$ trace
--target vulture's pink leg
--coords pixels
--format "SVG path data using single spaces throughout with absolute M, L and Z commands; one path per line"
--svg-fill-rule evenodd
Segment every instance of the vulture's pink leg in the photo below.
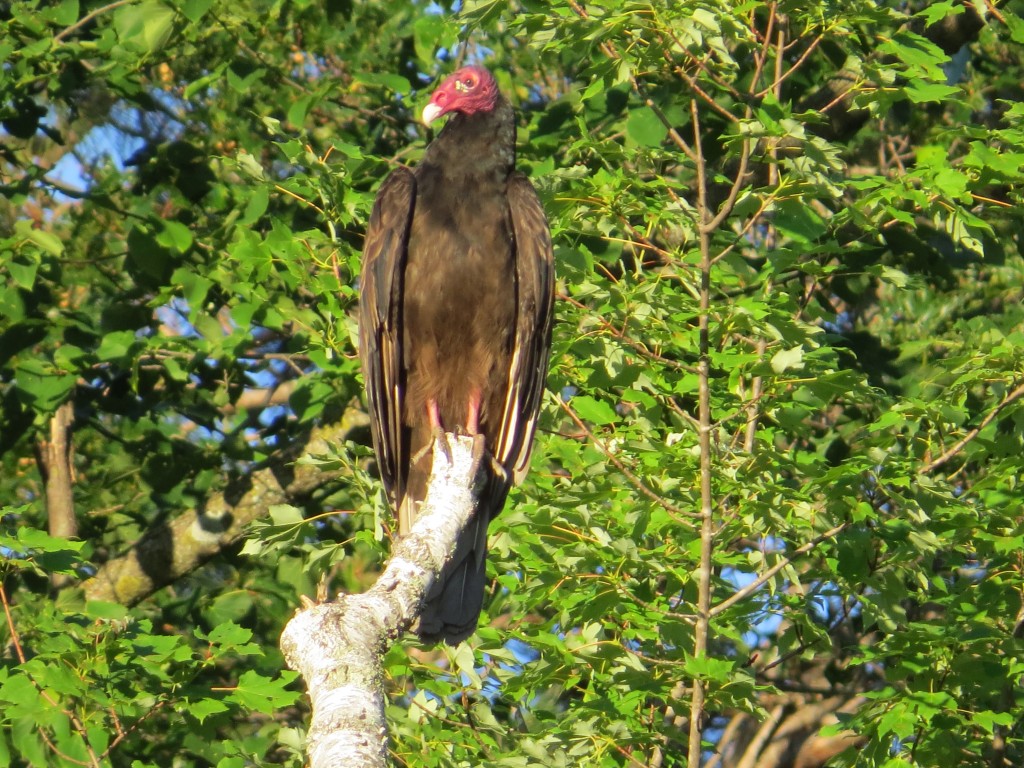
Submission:
M 466 428 L 467 434 L 471 436 L 479 434 L 479 423 L 482 398 L 482 392 L 478 389 L 474 389 L 471 394 L 468 406 Z
M 428 419 L 433 433 L 443 432 L 443 426 L 441 423 L 439 408 L 437 401 L 431 398 L 427 402 Z
M 482 405 L 482 392 L 478 389 L 473 389 L 468 405 L 466 429 L 468 435 L 474 437 L 473 453 L 474 469 L 479 466 L 487 453 L 485 436 L 480 431 L 480 413 Z M 507 474 L 504 469 L 494 458 L 490 457 L 491 464 L 496 475 L 503 477 Z
M 438 403 L 435 399 L 431 398 L 427 401 L 428 418 L 432 436 L 431 445 L 425 446 L 424 451 L 429 451 L 434 443 L 439 444 L 449 464 L 452 460 L 450 447 L 445 436 L 445 431 L 441 421 Z
M 427 412 L 431 435 L 431 440 L 412 456 L 411 463 L 416 464 L 431 453 L 435 444 L 439 441 L 450 464 L 451 460 L 450 447 L 444 437 L 445 433 L 440 417 L 439 407 L 435 399 L 427 399 Z

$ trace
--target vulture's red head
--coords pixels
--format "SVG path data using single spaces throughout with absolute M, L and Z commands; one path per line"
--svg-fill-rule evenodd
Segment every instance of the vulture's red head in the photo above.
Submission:
M 499 93 L 496 81 L 490 72 L 483 67 L 474 65 L 461 68 L 444 80 L 434 93 L 422 113 L 423 124 L 428 124 L 439 117 L 452 112 L 456 112 L 468 115 L 492 110 L 496 105 Z

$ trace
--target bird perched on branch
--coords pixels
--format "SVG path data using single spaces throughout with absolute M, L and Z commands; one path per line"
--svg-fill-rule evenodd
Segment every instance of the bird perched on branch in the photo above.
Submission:
M 527 176 L 515 170 L 515 115 L 489 70 L 467 65 L 444 80 L 422 112 L 426 125 L 445 115 L 451 115 L 415 170 L 398 168 L 380 185 L 364 245 L 360 303 L 360 347 L 375 449 L 383 482 L 397 511 L 400 534 L 409 532 L 427 488 L 434 439 L 445 432 L 477 436 L 487 454 L 483 466 L 488 474 L 475 514 L 427 601 L 416 630 L 423 641 L 457 643 L 475 630 L 485 591 L 486 525 L 500 512 L 511 485 L 526 473 L 549 356 L 553 301 L 553 260 L 549 229 L 540 201 Z

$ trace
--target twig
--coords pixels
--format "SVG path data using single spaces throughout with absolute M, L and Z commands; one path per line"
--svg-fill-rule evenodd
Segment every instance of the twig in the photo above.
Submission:
M 631 77 L 632 85 L 639 95 L 644 99 L 645 105 L 651 109 L 667 131 L 669 136 L 680 150 L 692 161 L 696 161 L 696 157 L 692 149 L 682 137 L 668 118 L 656 103 L 650 98 L 644 95 L 638 81 L 635 77 Z M 691 83 L 694 90 L 700 91 L 695 84 Z
M 751 30 L 755 37 L 761 37 L 763 44 L 760 49 L 754 53 L 755 66 L 750 89 L 752 93 L 755 86 L 759 81 L 768 57 L 768 53 L 777 11 L 777 3 L 772 3 L 769 8 L 769 15 L 766 24 L 764 35 L 758 35 L 756 25 L 756 17 L 751 13 Z
M 135 0 L 116 0 L 116 1 L 96 9 L 88 13 L 79 20 L 58 33 L 53 38 L 53 42 L 60 42 L 66 37 L 83 27 L 93 19 L 107 12 L 122 6 L 129 4 Z
M 766 571 L 749 584 L 738 590 L 710 610 L 711 617 L 716 617 L 732 606 L 744 599 L 756 591 L 779 572 L 794 562 L 798 558 L 810 551 L 824 541 L 836 536 L 850 525 L 848 521 L 840 524 L 828 530 L 794 550 L 793 554 L 780 561 Z
M 122 729 L 119 722 L 117 728 L 118 734 L 112 741 L 101 757 L 106 759 L 117 746 L 136 730 L 147 720 L 165 708 L 170 703 L 166 700 L 162 700 L 148 710 L 126 730 Z
M 757 97 L 762 97 L 773 89 L 777 92 L 782 83 L 796 72 L 824 39 L 824 34 L 817 36 L 793 65 L 787 70 L 776 77 L 774 82 L 766 87 L 756 94 Z
M 695 367 L 667 358 L 647 348 L 642 342 L 638 341 L 623 333 L 609 322 L 592 311 L 583 303 L 563 293 L 557 293 L 557 299 L 568 303 L 585 312 L 589 312 L 598 325 L 609 331 L 613 337 L 624 343 L 644 357 L 649 358 L 676 370 L 695 374 Z
M 23 649 L 20 643 L 19 634 L 14 623 L 8 599 L 6 595 L 6 589 L 1 579 L 0 582 L 0 601 L 2 604 L 12 643 L 19 663 L 24 664 L 26 659 Z
M 700 225 L 701 232 L 709 234 L 717 229 L 733 210 L 737 199 L 746 177 L 751 145 L 750 140 L 748 139 L 743 141 L 739 165 L 733 184 L 726 199 L 715 217 Z
M 776 730 L 782 722 L 786 709 L 786 704 L 777 704 L 768 714 L 757 730 L 753 737 L 747 745 L 738 763 L 738 768 L 754 768 L 758 756 L 762 755 L 762 751 L 772 738 Z
M 624 463 L 613 454 L 563 399 L 559 397 L 557 401 L 562 408 L 600 451 L 608 458 L 636 489 L 670 513 L 677 521 L 682 522 L 675 516 L 688 517 L 694 517 L 693 513 L 679 507 L 666 499 L 645 485 L 641 479 L 626 467 Z
M 1024 383 L 1020 383 L 1009 393 L 984 417 L 979 425 L 971 430 L 955 444 L 938 457 L 923 467 L 919 472 L 928 473 L 942 466 L 959 453 L 963 448 L 977 437 L 983 429 L 991 423 L 1006 408 L 1024 395 Z
M 59 708 L 69 721 L 82 740 L 83 745 L 89 756 L 89 761 L 80 761 L 63 753 L 44 730 L 39 731 L 40 736 L 54 754 L 67 762 L 74 764 L 100 768 L 100 762 L 89 741 L 87 731 L 78 717 L 70 710 L 59 706 L 58 702 L 45 690 L 41 687 L 33 677 L 26 672 L 26 676 L 38 692 L 41 698 L 54 708 Z M 0 597 L 12 643 L 17 657 L 20 664 L 25 664 L 26 659 L 13 618 L 3 582 L 0 579 Z

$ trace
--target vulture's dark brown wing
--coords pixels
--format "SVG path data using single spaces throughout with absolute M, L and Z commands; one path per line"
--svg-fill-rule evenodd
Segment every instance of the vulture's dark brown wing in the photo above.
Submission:
M 554 286 L 553 254 L 548 224 L 539 199 L 530 181 L 523 173 L 515 172 L 509 177 L 507 196 L 514 232 L 516 252 L 517 313 L 513 354 L 509 374 L 509 387 L 494 457 L 510 474 L 513 482 L 518 483 L 527 472 L 540 401 L 544 388 L 550 348 Z
M 402 468 L 405 462 L 401 420 L 403 395 L 401 381 L 402 351 L 402 285 L 410 226 L 415 205 L 415 178 L 411 171 L 400 167 L 389 175 L 379 189 L 369 223 L 364 246 L 360 292 L 360 352 L 371 418 L 373 442 L 383 483 L 392 499 L 401 499 L 404 494 Z

